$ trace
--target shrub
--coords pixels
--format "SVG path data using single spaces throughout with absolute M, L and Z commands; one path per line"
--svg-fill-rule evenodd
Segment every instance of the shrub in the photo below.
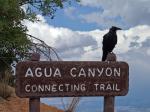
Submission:
M 4 98 L 5 99 L 6 99 L 11 96 L 12 92 L 13 92 L 9 85 L 13 85 L 12 82 L 12 74 L 11 76 L 10 72 L 6 71 L 4 76 L 6 76 L 2 78 L 4 79 L 0 79 L 0 97 Z

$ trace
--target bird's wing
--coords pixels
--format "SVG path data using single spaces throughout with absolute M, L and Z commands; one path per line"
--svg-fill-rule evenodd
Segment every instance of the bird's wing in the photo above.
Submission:
M 116 44 L 115 42 L 114 44 L 114 39 L 111 37 L 115 36 L 110 33 L 108 33 L 104 35 L 102 45 L 103 43 L 103 51 L 105 51 L 112 52 L 112 51 L 114 48 Z
M 103 45 L 108 45 L 111 40 L 110 35 L 109 34 L 105 34 L 103 37 L 103 43 L 102 41 Z

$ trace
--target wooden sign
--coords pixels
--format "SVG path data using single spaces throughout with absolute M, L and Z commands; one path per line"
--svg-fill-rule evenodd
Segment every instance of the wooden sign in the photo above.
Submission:
M 17 76 L 16 85 L 16 92 L 18 96 L 23 97 L 68 97 L 87 96 L 122 96 L 126 95 L 128 91 L 129 75 L 129 68 L 127 63 L 123 62 L 106 62 L 84 61 L 51 61 L 53 62 L 45 61 L 28 61 L 24 62 L 21 62 L 17 64 L 16 71 L 16 78 Z

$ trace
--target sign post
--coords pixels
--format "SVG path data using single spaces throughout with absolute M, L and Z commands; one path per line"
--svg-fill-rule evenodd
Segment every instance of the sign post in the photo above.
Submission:
M 33 98 L 35 97 L 30 97 L 29 100 L 29 112 L 40 112 L 40 97 Z M 37 53 L 33 53 L 31 59 L 31 61 L 39 61 L 40 59 L 40 55 Z
M 30 108 L 30 112 L 40 112 L 40 97 L 70 97 L 93 96 L 104 96 L 104 112 L 114 112 L 114 96 L 124 96 L 128 93 L 129 81 L 129 67 L 127 63 L 126 62 L 122 62 L 116 61 L 116 56 L 111 53 L 108 57 L 106 62 L 96 61 L 39 61 L 41 55 L 33 54 L 31 61 L 26 61 L 18 63 L 16 69 L 16 92 L 17 96 L 24 98 L 30 98 L 30 104 L 29 102 Z
M 104 96 L 104 112 L 114 112 L 115 102 L 115 96 Z M 116 55 L 112 53 L 109 53 L 107 57 L 107 61 L 116 62 Z

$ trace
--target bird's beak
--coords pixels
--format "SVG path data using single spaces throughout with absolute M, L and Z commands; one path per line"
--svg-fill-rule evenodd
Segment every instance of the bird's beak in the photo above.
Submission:
M 123 30 L 121 28 L 117 27 L 117 30 Z

